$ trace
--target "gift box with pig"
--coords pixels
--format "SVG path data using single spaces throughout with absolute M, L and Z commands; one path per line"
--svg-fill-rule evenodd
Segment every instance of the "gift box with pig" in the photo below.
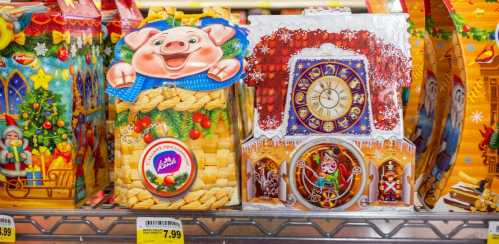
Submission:
M 383 210 L 406 211 L 412 209 L 413 199 L 414 145 L 403 138 L 403 126 L 401 96 L 401 86 L 409 86 L 411 77 L 411 62 L 406 20 L 404 15 L 378 15 L 341 13 L 331 14 L 319 14 L 314 15 L 276 16 L 250 16 L 250 53 L 248 57 L 248 75 L 245 79 L 246 84 L 255 88 L 255 99 L 253 133 L 242 145 L 242 185 L 243 209 L 280 209 L 342 211 Z
M 116 116 L 115 127 L 115 202 L 133 209 L 198 210 L 205 210 L 236 206 L 240 204 L 237 153 L 238 149 L 237 112 L 234 102 L 233 85 L 243 77 L 243 59 L 248 43 L 246 30 L 218 16 L 212 11 L 189 15 L 169 8 L 151 9 L 144 24 L 118 41 L 114 60 L 107 74 L 108 87 L 106 92 L 115 97 Z
M 0 172 L 0 207 L 73 207 L 108 183 L 104 129 L 104 76 L 102 68 L 102 61 L 98 52 L 100 45 L 100 14 L 91 1 L 81 0 L 79 2 L 67 1 L 52 1 L 44 3 L 16 3 L 0 5 L 0 111 L 1 115 Z
M 417 163 L 419 170 L 417 181 L 417 206 L 434 211 L 445 212 L 497 212 L 499 187 L 498 180 L 498 113 L 499 107 L 498 98 L 499 58 L 497 58 L 498 38 L 498 25 L 499 13 L 493 10 L 499 8 L 499 4 L 494 1 L 471 2 L 444 0 L 446 1 L 427 1 L 427 22 L 426 29 L 430 36 L 432 53 L 428 67 L 424 88 L 424 93 L 436 98 L 437 103 L 427 102 L 421 103 L 420 107 L 431 108 L 435 115 L 431 119 L 432 123 L 420 123 L 424 132 L 432 137 L 427 140 L 425 151 L 417 155 L 418 159 Z M 419 121 L 424 121 L 428 116 L 420 116 Z

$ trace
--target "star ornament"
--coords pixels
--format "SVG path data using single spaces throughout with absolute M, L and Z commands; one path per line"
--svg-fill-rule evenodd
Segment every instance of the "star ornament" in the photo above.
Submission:
M 48 86 L 50 79 L 51 81 L 53 77 L 45 73 L 46 72 L 42 69 L 39 69 L 37 74 L 30 76 L 30 78 L 34 83 L 34 87 L 35 89 L 40 88 L 44 88 L 42 89 L 48 90 Z

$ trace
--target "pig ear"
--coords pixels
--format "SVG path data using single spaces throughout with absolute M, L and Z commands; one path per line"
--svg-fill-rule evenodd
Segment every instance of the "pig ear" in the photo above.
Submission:
M 205 32 L 207 32 L 211 40 L 218 46 L 222 45 L 224 43 L 230 39 L 235 35 L 235 31 L 233 28 L 219 24 L 212 24 L 202 28 Z
M 153 28 L 148 27 L 140 30 L 141 31 L 136 31 L 129 34 L 125 36 L 125 42 L 131 49 L 135 50 L 139 48 L 141 46 L 152 36 L 160 32 L 158 31 L 160 30 Z

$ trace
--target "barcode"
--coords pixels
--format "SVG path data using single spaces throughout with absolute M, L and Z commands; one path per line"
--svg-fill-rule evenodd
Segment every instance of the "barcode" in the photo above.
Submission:
M 167 227 L 175 227 L 180 228 L 180 224 L 177 222 L 165 220 L 146 220 L 145 223 L 146 227 L 158 226 Z
M 0 218 L 0 223 L 3 224 L 10 224 L 8 225 L 12 224 L 12 223 L 11 219 Z
M 495 233 L 499 233 L 499 225 L 498 225 L 496 226 L 495 227 Z

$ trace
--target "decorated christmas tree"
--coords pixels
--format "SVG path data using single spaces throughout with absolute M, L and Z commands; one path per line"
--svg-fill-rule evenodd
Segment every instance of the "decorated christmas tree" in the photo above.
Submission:
M 48 83 L 52 78 L 51 76 L 46 74 L 41 68 L 38 73 L 30 78 L 34 81 L 34 89 L 26 95 L 23 102 L 19 105 L 19 109 L 22 121 L 22 126 L 25 138 L 29 140 L 30 146 L 33 148 L 46 147 L 52 151 L 57 144 L 68 140 L 70 133 L 66 122 L 63 117 L 65 112 L 61 99 L 61 95 L 57 94 L 52 91 L 48 90 Z

